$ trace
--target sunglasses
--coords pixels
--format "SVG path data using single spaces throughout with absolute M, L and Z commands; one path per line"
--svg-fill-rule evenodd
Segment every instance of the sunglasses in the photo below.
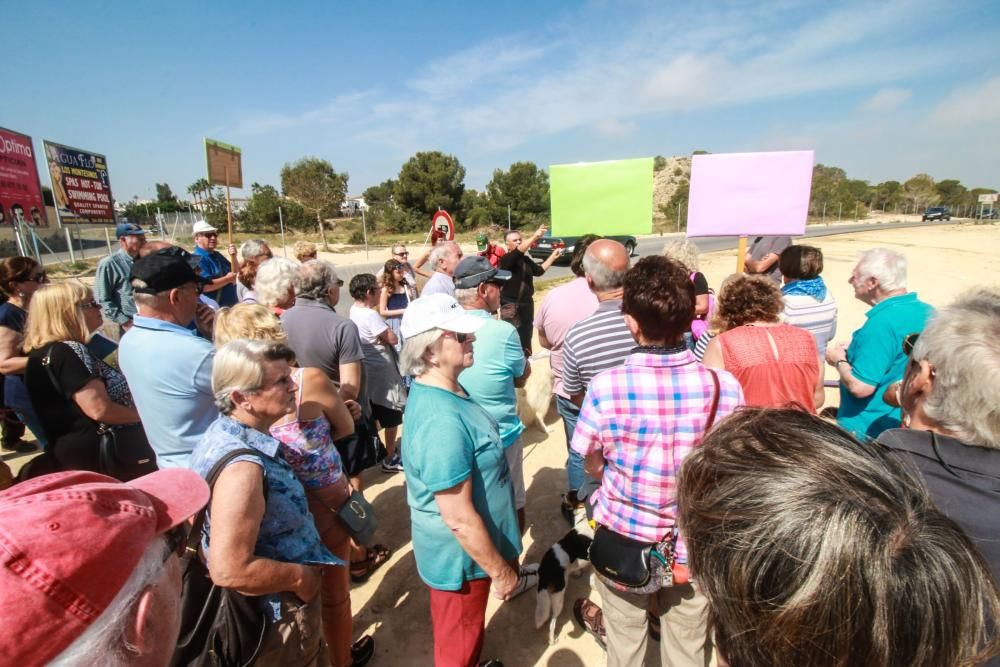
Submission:
M 407 252 L 400 252 L 398 253 L 394 253 L 395 256 L 402 257 L 408 257 L 409 253 Z
M 218 234 L 214 232 L 210 233 L 203 233 L 203 235 L 207 238 L 217 238 Z
M 85 309 L 98 309 L 102 306 L 94 299 L 90 299 L 90 300 L 82 302 L 78 304 L 80 308 Z
M 911 333 L 904 337 L 902 344 L 902 350 L 907 357 L 911 356 L 913 349 L 919 338 L 920 334 L 918 333 Z
M 446 332 L 445 337 L 450 337 L 455 339 L 458 343 L 463 344 L 469 340 L 472 334 L 453 332 Z
M 166 541 L 168 548 L 162 562 L 166 563 L 170 556 L 175 554 L 179 557 L 183 556 L 187 546 L 187 542 L 189 534 L 189 527 L 187 522 L 183 522 L 163 534 L 164 540 Z
M 42 283 L 48 282 L 47 272 L 43 271 L 33 276 L 30 276 L 24 279 L 23 282 L 32 282 L 41 284 Z

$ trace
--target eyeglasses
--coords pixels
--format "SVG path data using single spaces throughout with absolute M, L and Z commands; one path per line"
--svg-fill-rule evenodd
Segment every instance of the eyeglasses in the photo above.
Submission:
M 403 257 L 408 257 L 409 253 L 404 251 L 405 252 L 402 252 L 394 253 L 394 256 Z
M 905 336 L 902 342 L 902 351 L 908 357 L 912 355 L 913 349 L 919 338 L 920 334 L 918 333 L 912 333 Z
M 471 336 L 471 334 L 455 332 L 446 332 L 443 337 L 448 337 L 452 338 L 458 342 L 458 343 L 463 344 L 469 340 Z
M 90 300 L 82 302 L 78 304 L 80 308 L 85 309 L 98 309 L 102 306 L 94 299 L 90 299 Z
M 21 282 L 32 282 L 40 284 L 48 281 L 47 272 L 43 271 L 35 275 L 26 278 Z

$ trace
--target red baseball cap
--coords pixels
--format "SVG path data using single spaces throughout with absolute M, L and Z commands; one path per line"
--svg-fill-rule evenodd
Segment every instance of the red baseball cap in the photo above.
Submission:
M 127 483 L 97 473 L 82 471 L 64 472 L 27 480 L 0 493 L 0 654 L 7 665 L 44 665 L 64 650 L 94 622 L 112 602 L 155 537 L 182 523 L 206 505 L 211 492 L 203 479 L 191 470 L 174 468 L 158 471 Z

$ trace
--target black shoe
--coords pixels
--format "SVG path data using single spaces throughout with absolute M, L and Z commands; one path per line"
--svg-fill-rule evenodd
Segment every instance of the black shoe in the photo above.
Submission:
M 35 443 L 29 442 L 23 440 L 19 440 L 10 444 L 3 443 L 2 450 L 5 451 L 21 453 L 28 453 L 37 451 L 38 447 Z
M 478 663 L 478 667 L 503 667 L 503 663 L 495 658 L 490 660 L 484 661 Z
M 352 660 L 352 667 L 362 667 L 368 663 L 374 655 L 375 645 L 374 639 L 370 635 L 366 635 L 354 643 L 351 648 Z

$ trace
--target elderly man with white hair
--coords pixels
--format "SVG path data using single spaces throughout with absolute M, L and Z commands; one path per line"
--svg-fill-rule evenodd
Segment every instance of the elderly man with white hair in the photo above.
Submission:
M 89 471 L 62 472 L 29 480 L 0 493 L 0 542 L 4 556 L 0 571 L 0 655 L 4 664 L 22 666 L 99 664 L 112 667 L 168 665 L 177 643 L 180 628 L 181 566 L 176 554 L 187 528 L 186 519 L 200 510 L 209 499 L 209 486 L 193 471 L 176 468 L 158 471 L 126 483 Z
M 463 255 L 462 251 L 457 243 L 450 241 L 442 241 L 435 245 L 429 256 L 428 263 L 435 271 L 426 283 L 421 293 L 422 297 L 437 293 L 443 293 L 454 297 L 455 289 L 453 278 L 454 272 Z
M 862 254 L 849 279 L 857 299 L 872 306 L 864 325 L 853 333 L 850 344 L 838 343 L 826 349 L 826 362 L 837 370 L 840 381 L 840 404 L 837 414 L 838 424 L 860 438 L 876 438 L 885 430 L 900 425 L 900 410 L 886 403 L 883 398 L 886 388 L 903 376 L 907 357 L 903 350 L 903 341 L 907 336 L 922 332 L 934 308 L 917 298 L 917 294 L 906 290 L 906 258 L 902 253 L 886 248 L 874 248 Z

